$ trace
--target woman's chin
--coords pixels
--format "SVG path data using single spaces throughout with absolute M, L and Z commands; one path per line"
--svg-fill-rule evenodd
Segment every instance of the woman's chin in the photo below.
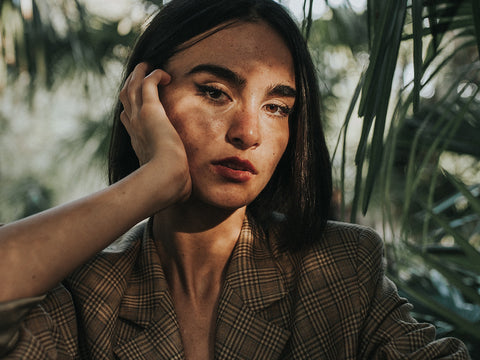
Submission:
M 192 205 L 196 202 L 197 206 L 203 204 L 207 206 L 225 210 L 230 211 L 234 211 L 245 207 L 252 202 L 256 198 L 253 196 L 249 196 L 246 194 L 241 194 L 241 192 L 216 192 L 212 194 L 206 193 L 199 193 L 194 189 L 190 198 L 189 201 Z

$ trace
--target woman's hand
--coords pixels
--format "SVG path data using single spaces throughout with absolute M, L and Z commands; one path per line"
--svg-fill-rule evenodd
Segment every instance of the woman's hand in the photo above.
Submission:
M 132 146 L 139 160 L 140 166 L 150 166 L 154 171 L 152 178 L 152 191 L 162 192 L 162 203 L 168 196 L 173 202 L 185 200 L 189 197 L 191 190 L 191 181 L 188 166 L 188 162 L 183 143 L 177 132 L 169 120 L 161 103 L 159 97 L 158 87 L 168 85 L 171 79 L 170 75 L 160 69 L 156 69 L 150 72 L 150 66 L 146 63 L 139 63 L 128 77 L 120 93 L 120 99 L 124 108 L 121 114 L 120 118 L 130 137 Z M 165 189 L 165 178 L 159 179 L 160 176 L 171 178 L 166 182 L 170 185 Z M 159 188 L 155 188 L 155 183 L 163 185 Z

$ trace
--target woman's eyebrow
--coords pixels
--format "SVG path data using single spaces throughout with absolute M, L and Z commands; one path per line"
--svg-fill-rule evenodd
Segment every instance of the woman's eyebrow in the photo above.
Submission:
M 204 72 L 209 73 L 217 77 L 221 78 L 238 86 L 242 86 L 246 83 L 246 79 L 245 79 L 226 67 L 221 66 L 212 64 L 200 64 L 191 69 L 188 73 L 188 75 Z
M 287 97 L 291 97 L 295 98 L 297 93 L 295 89 L 290 86 L 281 84 L 277 84 L 270 87 L 270 88 L 267 92 L 268 95 L 271 96 Z
M 219 65 L 211 64 L 200 64 L 191 69 L 187 74 L 190 75 L 204 72 L 208 73 L 232 83 L 237 86 L 241 87 L 245 85 L 246 79 L 242 77 L 233 71 L 225 67 Z M 296 97 L 296 90 L 290 86 L 282 84 L 277 84 L 272 86 L 271 86 L 267 92 L 268 96 L 292 97 Z

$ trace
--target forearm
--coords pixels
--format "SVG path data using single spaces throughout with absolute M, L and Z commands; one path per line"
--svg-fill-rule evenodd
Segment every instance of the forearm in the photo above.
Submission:
M 73 270 L 109 244 L 138 222 L 179 199 L 167 193 L 159 194 L 157 189 L 169 189 L 168 178 L 163 183 L 157 180 L 153 189 L 152 178 L 158 172 L 151 167 L 145 166 L 121 181 L 104 190 L 82 199 L 44 212 L 0 228 L 0 251 L 1 255 L 0 270 L 0 301 L 5 301 L 42 294 L 54 286 Z

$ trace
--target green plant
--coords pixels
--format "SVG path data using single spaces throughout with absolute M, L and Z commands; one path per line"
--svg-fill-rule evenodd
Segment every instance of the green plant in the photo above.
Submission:
M 480 0 L 419 0 L 403 1 L 368 0 L 368 9 L 370 49 L 370 63 L 359 82 L 344 124 L 342 138 L 344 150 L 348 142 L 347 135 L 355 108 L 362 121 L 362 129 L 355 157 L 356 172 L 355 189 L 350 219 L 356 222 L 359 210 L 366 214 L 373 198 L 382 210 L 384 227 L 390 229 L 394 235 L 387 240 L 391 260 L 390 273 L 412 301 L 420 303 L 425 314 L 434 314 L 452 325 L 455 332 L 462 335 L 471 345 L 480 341 L 479 318 L 456 308 L 449 302 L 454 295 L 461 297 L 472 311 L 478 311 L 480 301 L 478 281 L 480 277 L 479 259 L 480 211 L 478 205 L 478 185 L 480 181 L 479 151 L 480 127 L 480 62 L 478 56 L 480 49 Z M 422 287 L 444 284 L 448 291 L 439 291 L 437 296 Z M 341 187 L 345 184 L 346 153 L 343 149 Z M 463 200 L 462 211 L 456 210 L 455 203 L 450 204 L 454 198 Z M 401 82 L 408 74 L 408 69 L 413 69 L 412 81 Z M 446 237 L 454 243 L 449 247 L 442 240 Z M 345 202 L 341 210 L 346 213 Z

